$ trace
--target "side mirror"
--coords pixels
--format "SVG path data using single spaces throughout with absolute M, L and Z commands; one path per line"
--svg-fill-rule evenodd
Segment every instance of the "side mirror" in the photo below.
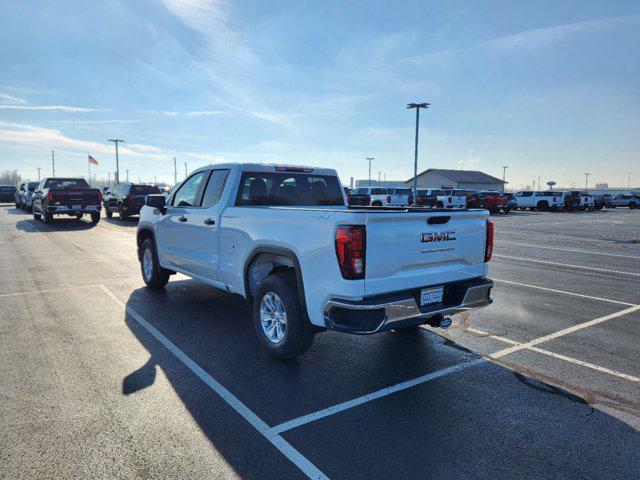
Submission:
M 163 215 L 166 213 L 166 200 L 163 194 L 151 194 L 146 197 L 145 205 L 154 208 L 158 209 Z

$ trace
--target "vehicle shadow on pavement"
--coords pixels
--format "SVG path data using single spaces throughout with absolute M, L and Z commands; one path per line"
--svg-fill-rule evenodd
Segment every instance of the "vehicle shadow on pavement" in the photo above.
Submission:
M 52 223 L 48 224 L 35 220 L 19 220 L 16 224 L 16 229 L 29 233 L 39 233 L 49 231 L 75 231 L 90 230 L 96 226 L 85 220 L 80 220 L 73 218 L 67 219 L 54 219 Z
M 640 437 L 631 426 L 595 408 L 570 392 L 489 362 L 446 377 L 422 384 L 284 433 L 286 439 L 330 478 L 443 478 L 480 477 L 489 478 L 580 477 L 637 478 L 639 474 Z M 136 289 L 128 297 L 127 308 L 132 309 L 271 426 L 454 365 L 478 358 L 475 354 L 429 331 L 389 332 L 371 336 L 354 336 L 329 332 L 317 335 L 311 351 L 296 360 L 284 362 L 272 359 L 257 342 L 247 303 L 239 296 L 220 292 L 192 280 L 171 281 L 165 290 Z M 131 395 L 154 384 L 159 366 L 188 411 L 214 447 L 241 477 L 292 477 L 281 469 L 292 468 L 257 432 L 190 371 L 131 315 L 124 315 L 127 326 L 151 355 L 146 363 L 123 379 L 122 394 Z
M 139 219 L 138 216 L 122 218 L 115 216 L 111 218 L 105 217 L 102 218 L 102 221 L 110 224 L 122 227 L 137 227 Z

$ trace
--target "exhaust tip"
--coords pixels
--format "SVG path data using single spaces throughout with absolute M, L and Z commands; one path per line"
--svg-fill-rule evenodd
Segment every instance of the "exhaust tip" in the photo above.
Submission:
M 449 328 L 452 324 L 452 319 L 449 317 L 444 317 L 440 323 L 440 327 L 444 329 L 445 329 Z
M 425 323 L 435 328 L 441 328 L 446 329 L 450 327 L 452 323 L 452 319 L 449 317 L 445 317 L 440 314 L 435 316 L 428 319 Z

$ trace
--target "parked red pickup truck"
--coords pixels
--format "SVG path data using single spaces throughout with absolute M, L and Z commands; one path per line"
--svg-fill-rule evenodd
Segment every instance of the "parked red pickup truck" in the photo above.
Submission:
M 63 215 L 74 216 L 80 220 L 86 212 L 91 215 L 91 223 L 98 224 L 100 217 L 102 195 L 101 191 L 90 187 L 83 178 L 44 178 L 37 187 L 32 198 L 32 206 L 33 216 L 36 221 L 41 219 L 46 223 L 50 223 L 55 215 Z

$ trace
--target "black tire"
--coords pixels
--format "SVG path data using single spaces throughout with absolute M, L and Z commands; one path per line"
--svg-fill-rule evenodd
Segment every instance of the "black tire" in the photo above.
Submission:
M 159 264 L 157 252 L 155 244 L 153 240 L 149 238 L 143 242 L 140 248 L 140 263 L 143 280 L 148 287 L 152 289 L 160 289 L 165 287 L 169 280 L 170 275 L 170 271 L 163 268 Z M 144 260 L 146 251 L 149 251 L 151 256 L 151 261 L 152 270 L 149 276 L 145 273 Z
M 548 211 L 549 209 L 549 205 L 547 201 L 539 201 L 536 208 L 541 211 Z
M 629 202 L 628 206 L 630 210 L 631 209 L 635 209 L 637 208 L 637 204 L 634 202 Z
M 27 206 L 26 209 L 27 213 L 31 213 L 32 212 L 32 208 L 31 206 Z
M 509 213 L 511 211 L 511 207 L 505 207 L 504 209 L 503 207 L 503 212 L 505 213 Z
M 15 202 L 15 207 L 16 209 L 20 209 L 20 204 L 17 202 Z
M 34 220 L 39 220 L 37 221 L 41 220 L 41 214 L 33 212 L 33 216 Z
M 53 213 L 45 212 L 44 212 L 42 218 L 45 224 L 51 224 L 53 221 Z
M 105 208 L 105 213 L 107 218 L 112 218 L 113 214 L 108 208 Z
M 118 209 L 119 217 L 122 219 L 127 219 L 128 217 L 128 215 L 124 213 L 122 206 L 119 206 Z
M 259 284 L 253 303 L 253 319 L 256 332 L 260 341 L 273 357 L 284 360 L 294 358 L 303 354 L 311 347 L 315 334 L 314 329 L 304 314 L 296 286 L 294 275 L 287 273 L 277 273 L 266 276 Z M 261 306 L 263 298 L 270 293 L 274 293 L 282 302 L 286 316 L 286 326 L 283 339 L 276 343 L 269 339 L 263 329 L 261 319 Z
M 98 212 L 92 212 L 91 215 L 91 222 L 94 226 L 95 225 L 100 222 L 100 213 Z
M 83 214 L 81 213 L 76 214 L 75 216 L 77 220 L 81 220 L 83 218 Z

